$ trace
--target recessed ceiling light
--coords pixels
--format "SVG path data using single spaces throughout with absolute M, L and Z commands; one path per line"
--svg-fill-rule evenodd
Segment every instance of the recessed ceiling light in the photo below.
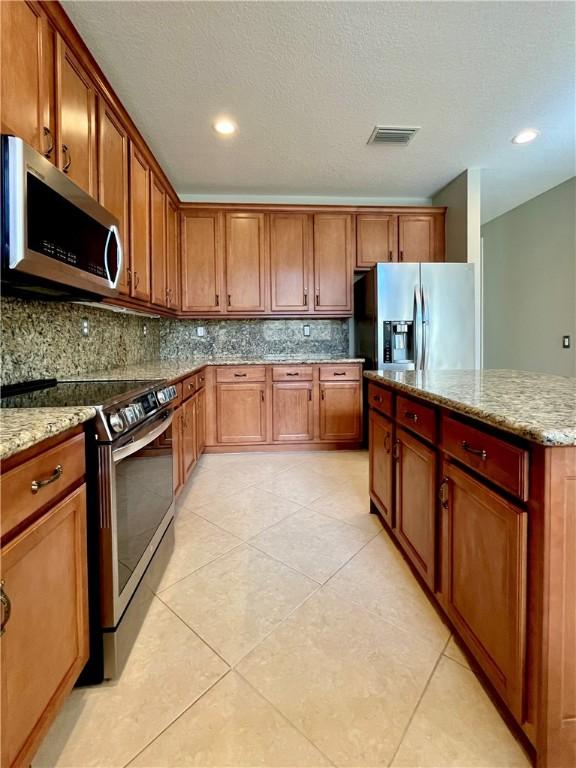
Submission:
M 235 133 L 237 129 L 236 124 L 231 120 L 226 118 L 222 118 L 217 120 L 214 124 L 214 129 L 218 134 L 223 135 L 231 135 Z
M 519 144 L 523 144 L 531 142 L 535 139 L 540 135 L 540 131 L 536 129 L 532 128 L 528 128 L 521 131 L 511 139 L 512 143 Z

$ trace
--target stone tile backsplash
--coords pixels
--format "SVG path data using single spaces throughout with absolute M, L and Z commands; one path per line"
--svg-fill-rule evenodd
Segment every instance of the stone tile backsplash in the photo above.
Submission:
M 0 301 L 1 325 L 1 383 L 6 384 L 39 378 L 75 376 L 94 371 L 141 363 L 157 359 L 172 360 L 199 357 L 236 356 L 252 357 L 274 355 L 349 356 L 348 320 L 215 320 L 178 320 L 156 319 L 72 303 L 52 303 L 3 297 Z M 81 325 L 83 318 L 88 320 L 90 332 L 87 337 L 82 336 Z M 310 337 L 303 336 L 303 324 L 310 325 Z M 200 337 L 196 334 L 199 326 L 204 327 L 205 335 Z

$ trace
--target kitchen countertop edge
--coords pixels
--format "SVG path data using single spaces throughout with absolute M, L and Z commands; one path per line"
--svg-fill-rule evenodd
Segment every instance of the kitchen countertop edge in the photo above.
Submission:
M 4 460 L 31 447 L 40 443 L 46 439 L 65 432 L 74 427 L 90 420 L 96 416 L 96 409 L 92 407 L 76 407 L 38 408 L 8 408 L 0 410 L 0 460 Z

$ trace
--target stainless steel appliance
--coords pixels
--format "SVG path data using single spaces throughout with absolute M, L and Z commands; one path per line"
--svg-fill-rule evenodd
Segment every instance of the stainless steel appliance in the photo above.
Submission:
M 52 299 L 83 298 L 93 300 L 108 296 L 115 296 L 122 266 L 123 253 L 116 219 L 43 156 L 16 137 L 2 135 L 2 280 L 4 292 Z
M 365 358 L 365 368 L 391 370 L 462 369 L 476 368 L 474 266 L 470 264 L 451 263 L 379 264 L 355 282 L 355 354 Z
M 91 683 L 119 676 L 173 546 L 174 495 L 173 490 L 173 456 L 170 435 L 173 408 L 171 402 L 176 396 L 176 388 L 157 382 L 58 382 L 51 380 L 3 388 L 2 407 L 42 407 L 60 405 L 92 405 L 98 412 L 87 434 L 87 477 L 88 489 L 89 573 L 91 616 L 91 657 L 81 681 Z

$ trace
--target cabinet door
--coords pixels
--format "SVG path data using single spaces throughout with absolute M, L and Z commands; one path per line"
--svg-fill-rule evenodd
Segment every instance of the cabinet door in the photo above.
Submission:
M 56 98 L 56 118 L 58 141 L 58 165 L 67 174 L 70 179 L 87 192 L 95 197 L 97 192 L 96 179 L 96 131 L 95 108 L 95 90 L 88 75 L 59 35 L 57 41 Z
M 150 217 L 151 221 L 151 275 L 152 279 L 151 294 L 153 303 L 162 306 L 167 306 L 166 254 L 166 194 L 160 181 L 151 173 L 150 201 L 151 209 Z
M 145 301 L 150 301 L 150 170 L 146 161 L 131 142 L 130 149 L 130 228 L 131 260 L 131 297 Z
M 399 261 L 410 262 L 431 262 L 444 259 L 438 258 L 436 244 L 437 235 L 436 228 L 440 225 L 437 217 L 433 214 L 401 214 L 398 218 L 399 244 Z
M 309 289 L 310 267 L 310 220 L 307 214 L 278 214 L 270 214 L 271 303 L 272 312 L 310 312 Z
M 442 568 L 442 586 L 445 610 L 493 684 L 518 719 L 522 717 L 522 683 L 524 666 L 526 609 L 527 516 L 528 514 L 452 465 L 445 462 L 443 469 L 442 538 L 443 561 Z
M 168 308 L 177 310 L 180 310 L 180 253 L 179 240 L 178 209 L 168 197 L 166 199 L 166 264 L 167 292 Z
M 198 392 L 196 396 L 197 403 L 196 416 L 196 453 L 198 459 L 204 451 L 206 442 L 206 391 L 203 389 Z
M 217 439 L 219 443 L 261 443 L 266 441 L 265 384 L 256 382 L 244 384 L 217 384 Z
M 394 464 L 392 455 L 393 433 L 393 426 L 391 420 L 370 409 L 369 418 L 369 474 L 370 494 L 371 498 L 386 521 L 392 527 L 393 525 L 393 472 Z
M 320 382 L 320 439 L 328 441 L 358 441 L 361 436 L 361 384 L 357 382 L 327 383 Z
M 358 214 L 356 218 L 356 264 L 358 268 L 369 268 L 378 263 L 397 261 L 398 257 L 398 236 L 397 232 L 398 222 L 398 216 L 394 214 Z
M 436 517 L 436 452 L 418 439 L 401 429 L 396 429 L 396 484 L 395 533 L 400 544 L 418 572 L 431 589 L 435 587 Z
M 183 408 L 179 407 L 174 412 L 171 430 L 171 439 L 173 454 L 173 484 L 175 496 L 179 493 L 184 483 L 182 463 L 183 465 Z
M 312 382 L 300 382 L 296 383 L 274 383 L 272 390 L 272 419 L 273 441 L 278 442 L 305 442 L 314 440 L 313 387 Z
M 1 94 L 1 119 L 2 133 L 18 136 L 54 162 L 54 118 L 53 109 L 54 81 L 54 34 L 38 2 L 1 2 L 0 7 Z
M 182 311 L 197 312 L 222 312 L 225 302 L 222 295 L 223 275 L 223 257 L 222 214 L 217 212 L 202 212 L 198 213 L 184 213 L 182 221 Z
M 182 434 L 182 460 L 183 482 L 185 482 L 193 468 L 197 458 L 196 445 L 197 402 L 196 397 L 191 397 L 182 406 L 183 419 Z
M 336 214 L 318 214 L 314 216 L 314 286 L 315 294 L 314 303 L 315 311 L 342 314 L 351 314 L 352 308 L 353 259 L 352 215 L 334 213 Z
M 1 566 L 4 593 L 11 604 L 11 613 L 0 641 L 1 653 L 1 689 L 3 719 L 2 766 L 29 765 L 40 741 L 54 719 L 88 658 L 87 574 L 86 561 L 86 502 L 85 485 L 78 490 L 44 515 L 2 549 Z
M 225 213 L 226 244 L 225 257 L 225 269 L 227 304 L 227 310 L 234 312 L 262 312 L 266 310 L 266 252 L 264 232 L 265 214 L 255 213 Z
M 98 102 L 98 195 L 100 204 L 118 219 L 120 236 L 123 250 L 123 261 L 118 286 L 122 294 L 129 294 L 129 246 L 128 235 L 129 195 L 128 191 L 129 183 L 128 138 L 126 130 L 114 112 L 101 96 Z

